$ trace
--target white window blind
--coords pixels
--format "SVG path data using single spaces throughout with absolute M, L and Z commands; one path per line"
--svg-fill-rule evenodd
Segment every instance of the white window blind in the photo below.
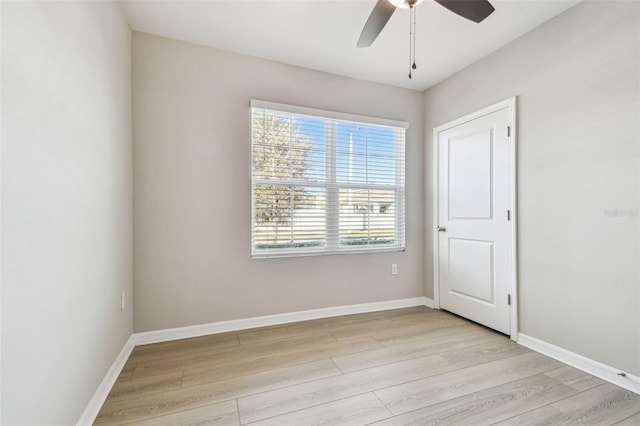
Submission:
M 257 101 L 251 101 L 252 139 L 252 257 L 265 257 L 399 250 L 405 248 L 405 135 L 406 123 Z

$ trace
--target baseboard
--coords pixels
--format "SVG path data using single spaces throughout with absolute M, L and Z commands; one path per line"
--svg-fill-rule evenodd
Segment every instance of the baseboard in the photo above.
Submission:
M 263 316 L 244 319 L 224 321 L 207 324 L 183 327 L 132 334 L 125 344 L 88 404 L 76 426 L 84 426 L 93 424 L 112 387 L 135 346 L 219 333 L 288 323 L 346 315 L 418 306 L 434 307 L 433 300 L 425 297 L 416 297 L 405 299 L 334 307 Z
M 98 387 L 75 426 L 83 426 L 92 425 L 121 371 L 135 346 L 133 342 L 133 336 L 130 336 L 123 346 L 120 352 L 116 358 L 102 381 Z
M 269 315 L 243 319 L 223 321 L 206 324 L 137 333 L 132 336 L 135 345 L 140 345 L 164 342 L 174 340 L 260 327 L 338 316 L 418 306 L 425 306 L 433 308 L 433 300 L 423 297 L 415 297 L 406 299 L 341 306 Z
M 626 373 L 626 376 L 620 376 L 621 370 L 585 357 L 562 348 L 519 332 L 518 343 L 528 348 L 541 353 L 599 378 L 638 394 L 640 394 L 640 377 Z
M 423 302 L 424 306 L 428 307 L 432 309 L 436 309 L 434 307 L 435 305 L 434 300 L 429 298 L 423 297 Z

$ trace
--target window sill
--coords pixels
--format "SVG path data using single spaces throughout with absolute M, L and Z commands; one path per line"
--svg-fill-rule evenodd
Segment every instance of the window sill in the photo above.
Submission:
M 286 258 L 289 257 L 303 257 L 318 256 L 337 255 L 360 254 L 385 253 L 396 252 L 402 252 L 406 251 L 406 247 L 375 247 L 377 248 L 357 249 L 327 250 L 313 250 L 292 252 L 290 251 L 271 251 L 268 253 L 252 253 L 251 259 Z

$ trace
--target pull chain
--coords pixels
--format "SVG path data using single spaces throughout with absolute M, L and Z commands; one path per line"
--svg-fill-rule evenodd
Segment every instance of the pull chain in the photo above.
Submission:
M 409 21 L 409 72 L 408 76 L 410 80 L 412 77 L 412 58 L 413 50 L 412 46 L 413 42 L 413 22 L 412 18 L 413 10 L 413 6 L 410 6 Z
M 416 15 L 417 11 L 416 11 L 415 7 L 412 7 L 413 15 L 413 60 L 412 69 L 416 69 L 417 67 L 415 61 L 416 56 L 415 52 L 416 46 Z
M 409 18 L 410 22 L 409 29 L 410 29 L 409 33 L 410 37 L 409 50 L 409 74 L 408 76 L 410 80 L 412 77 L 412 70 L 415 70 L 417 67 L 415 61 L 415 42 L 416 12 L 414 6 L 410 6 L 410 11 Z

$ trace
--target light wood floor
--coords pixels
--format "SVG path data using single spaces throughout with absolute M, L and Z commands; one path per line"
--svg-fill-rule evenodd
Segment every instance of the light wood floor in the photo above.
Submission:
M 540 425 L 557 424 L 640 425 L 640 396 L 615 386 L 518 345 L 504 336 L 445 312 L 418 307 L 412 308 L 323 319 L 143 346 L 135 348 L 96 420 L 95 425 L 135 424 L 140 425 L 409 425 L 441 424 L 460 425 Z

